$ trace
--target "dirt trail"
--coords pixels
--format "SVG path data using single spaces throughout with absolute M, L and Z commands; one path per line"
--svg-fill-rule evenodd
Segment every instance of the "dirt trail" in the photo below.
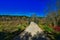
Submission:
M 38 32 L 41 33 L 44 31 L 36 24 L 37 23 L 31 22 L 29 26 L 24 30 L 25 31 L 21 33 L 21 37 L 23 34 L 24 36 L 26 32 L 30 33 L 32 36 L 36 35 Z
M 43 31 L 36 23 L 32 22 L 31 22 L 29 26 L 27 26 L 25 30 L 19 35 L 14 38 L 14 40 L 19 40 L 17 39 L 24 40 L 28 40 L 26 39 L 31 40 L 32 40 L 31 37 L 31 36 L 33 37 L 38 34 L 36 33 L 40 33 L 39 34 L 43 32 Z M 30 32 L 30 36 L 31 35 L 30 37 L 29 34 Z M 28 39 L 28 37 L 29 37 L 29 38 Z M 40 39 L 41 39 L 41 38 L 40 37 Z M 44 40 L 44 39 L 43 38 L 43 40 Z
M 31 33 L 32 37 L 33 36 L 38 32 L 40 33 L 44 31 L 36 24 L 37 23 L 31 22 L 29 26 L 26 28 L 25 32 Z

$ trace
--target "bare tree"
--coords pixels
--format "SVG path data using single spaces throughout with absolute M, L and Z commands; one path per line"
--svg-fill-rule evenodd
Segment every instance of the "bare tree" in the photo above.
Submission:
M 35 21 L 37 21 L 37 17 L 36 14 L 33 14 L 31 17 L 31 21 L 37 22 Z

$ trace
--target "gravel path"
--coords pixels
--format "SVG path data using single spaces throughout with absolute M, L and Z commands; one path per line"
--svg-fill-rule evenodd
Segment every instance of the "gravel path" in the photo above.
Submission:
M 40 34 L 40 33 L 43 33 L 43 30 L 37 24 L 33 22 L 30 23 L 30 25 L 24 30 L 25 31 L 20 34 L 20 35 L 17 36 L 14 38 L 14 40 L 46 40 L 46 38 L 43 38 L 44 36 L 43 37 L 40 35 L 40 38 L 39 35 L 37 35 L 39 33 Z M 37 35 L 37 39 L 34 38 L 34 39 L 31 38 L 34 37 L 35 35 Z M 29 34 L 29 33 L 31 33 Z M 30 34 L 32 34 L 30 35 Z M 43 34 L 42 35 L 43 35 Z
M 37 23 L 31 22 L 29 26 L 26 28 L 25 32 L 31 33 L 32 37 L 33 36 L 38 32 L 40 33 L 44 31 L 36 24 Z

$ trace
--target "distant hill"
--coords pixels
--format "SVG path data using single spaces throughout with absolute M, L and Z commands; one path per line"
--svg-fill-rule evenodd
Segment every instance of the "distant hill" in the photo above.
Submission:
M 26 18 L 31 18 L 27 16 L 18 16 L 6 15 L 0 15 L 0 21 L 4 20 L 8 20 L 6 21 L 11 20 L 17 20 L 21 19 L 25 17 Z
M 0 15 L 0 21 L 7 20 L 5 21 L 14 20 L 26 19 L 30 19 L 32 17 L 26 16 L 19 16 L 7 15 Z M 40 19 L 43 18 L 45 17 L 43 17 L 36 17 Z

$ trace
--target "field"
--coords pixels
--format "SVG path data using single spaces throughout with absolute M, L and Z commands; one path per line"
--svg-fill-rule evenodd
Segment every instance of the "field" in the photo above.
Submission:
M 0 16 L 0 39 L 3 40 L 12 40 L 14 36 L 17 36 L 18 35 L 25 30 L 26 27 L 29 26 L 30 22 L 32 21 L 38 24 L 39 27 L 43 29 L 41 30 L 44 30 L 45 34 L 47 34 L 47 36 L 53 40 L 57 40 L 60 39 L 60 31 L 54 29 L 55 24 L 54 25 L 54 27 L 52 23 L 54 23 L 55 23 L 55 19 L 54 22 L 50 21 L 51 20 L 46 20 L 46 18 L 44 17 L 36 17 L 35 15 L 31 17 L 23 16 L 9 16 L 5 15 L 7 16 Z

